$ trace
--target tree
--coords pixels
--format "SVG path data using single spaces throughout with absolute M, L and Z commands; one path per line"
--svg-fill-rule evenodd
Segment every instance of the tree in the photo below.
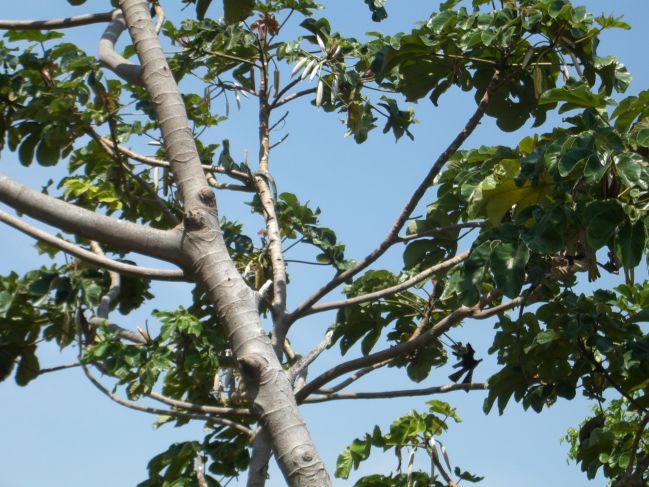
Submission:
M 263 485 L 272 453 L 289 486 L 332 485 L 297 405 L 350 398 L 376 399 L 486 389 L 485 411 L 504 411 L 511 398 L 538 412 L 561 399 L 574 399 L 578 390 L 596 404 L 596 413 L 568 435 L 572 455 L 591 479 L 599 470 L 617 486 L 647 485 L 649 456 L 647 444 L 649 343 L 643 327 L 649 284 L 634 279 L 645 252 L 649 133 L 647 92 L 614 102 L 612 96 L 627 89 L 631 76 L 616 58 L 596 55 L 601 30 L 628 26 L 614 17 L 596 17 L 564 0 L 443 2 L 429 20 L 407 34 L 377 34 L 367 43 L 336 33 L 312 0 L 223 1 L 223 19 L 206 16 L 211 0 L 194 0 L 196 18 L 177 25 L 164 21 L 163 5 L 145 0 L 119 0 L 114 11 L 39 22 L 0 21 L 7 34 L 0 45 L 2 109 L 0 143 L 25 166 L 68 164 L 69 174 L 40 192 L 1 174 L 0 202 L 71 236 L 52 235 L 2 211 L 0 220 L 38 239 L 44 254 L 69 253 L 75 260 L 1 278 L 0 290 L 0 378 L 26 385 L 43 373 L 36 354 L 41 340 L 79 349 L 79 365 L 91 382 L 116 403 L 159 415 L 158 423 L 205 422 L 209 431 L 202 440 L 175 444 L 149 462 L 150 478 L 140 485 L 218 485 L 216 478 L 247 472 L 249 486 Z M 325 112 L 341 112 L 349 135 L 362 144 L 379 122 L 398 139 L 410 133 L 415 113 L 402 105 L 428 97 L 434 105 L 454 86 L 473 94 L 477 105 L 461 130 L 434 162 L 375 251 L 355 262 L 332 230 L 319 224 L 319 211 L 289 192 L 279 193 L 271 169 L 272 133 L 284 120 L 277 110 L 305 97 Z M 452 485 L 481 479 L 452 465 L 439 437 L 458 416 L 448 403 L 430 399 L 425 412 L 412 412 L 353 441 L 340 456 L 335 475 L 344 478 L 376 449 L 410 451 L 406 473 L 364 476 L 356 485 Z M 204 130 L 221 122 L 224 114 L 212 106 L 215 99 L 240 104 L 243 96 L 258 102 L 259 161 L 238 158 L 226 138 L 220 145 L 200 140 Z M 286 252 L 293 246 L 313 247 L 316 261 L 332 269 L 331 279 L 291 311 L 287 306 L 288 276 Z M 157 311 L 153 317 L 162 324 L 158 333 L 128 323 L 128 314 L 148 302 L 151 280 L 177 280 L 195 283 L 191 307 Z M 457 361 L 452 385 L 361 393 L 344 391 L 361 377 L 395 367 L 417 384 L 448 362 L 450 353 Z M 525 137 L 518 145 L 460 149 L 479 124 L 491 116 L 502 131 L 515 131 L 531 119 L 538 128 L 554 109 L 571 115 L 549 132 Z M 453 330 L 468 320 L 498 319 L 490 354 L 496 354 L 501 368 L 484 384 L 471 381 L 481 355 L 470 345 L 453 339 Z M 248 205 L 266 224 L 255 241 L 239 223 L 218 216 L 215 190 L 249 193 Z M 299 319 L 334 309 L 336 322 L 315 349 L 301 356 L 291 345 Z M 105 22 L 98 61 L 76 46 L 62 41 L 58 29 Z M 624 273 L 625 285 L 581 294 L 574 289 L 580 275 L 595 283 L 604 273 Z M 320 354 L 337 343 L 346 358 L 313 378 L 306 373 Z M 381 257 L 397 245 L 404 245 L 403 268 L 396 273 L 378 267 Z M 174 270 L 144 267 L 133 260 L 132 252 L 173 264 Z M 154 158 L 132 148 L 148 137 L 162 144 Z M 388 16 L 383 0 L 365 0 L 376 22 Z M 414 471 L 415 455 L 429 456 L 433 470 Z M 127 28 L 133 44 L 118 54 L 114 45 Z M 109 390 L 95 372 L 116 378 L 121 393 Z M 344 299 L 321 302 L 329 293 L 342 287 Z M 177 83 L 190 79 L 192 92 L 181 93 Z M 160 38 L 178 47 L 166 57 Z M 298 25 L 303 35 L 294 39 L 285 32 Z M 136 106 L 138 119 L 127 118 L 128 106 Z

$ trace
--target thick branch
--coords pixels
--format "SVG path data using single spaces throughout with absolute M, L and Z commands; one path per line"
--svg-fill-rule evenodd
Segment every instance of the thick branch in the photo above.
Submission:
M 65 231 L 76 234 L 91 240 L 96 240 L 116 248 L 132 251 L 178 264 L 180 264 L 182 257 L 180 253 L 181 235 L 176 231 L 163 231 L 146 227 L 133 223 L 119 220 L 73 205 L 36 191 L 0 174 L 0 201 L 5 204 L 36 219 Z
M 142 86 L 142 68 L 126 59 L 116 52 L 115 45 L 123 31 L 126 30 L 126 24 L 121 10 L 116 10 L 109 25 L 104 32 L 99 43 L 98 52 L 100 62 L 106 67 L 130 84 Z
M 271 443 L 268 435 L 263 428 L 257 430 L 252 443 L 250 464 L 248 471 L 248 477 L 246 487 L 262 487 L 266 484 L 269 461 L 272 455 Z
M 296 320 L 305 315 L 314 304 L 331 291 L 369 266 L 381 256 L 393 245 L 399 241 L 399 232 L 429 187 L 453 154 L 457 152 L 461 146 L 473 132 L 484 116 L 492 93 L 497 86 L 498 72 L 496 72 L 491 82 L 480 101 L 476 110 L 462 130 L 436 160 L 427 174 L 404 207 L 385 238 L 378 247 L 353 267 L 339 274 L 312 295 L 291 313 L 287 315 L 287 323 L 291 324 Z
M 397 293 L 408 289 L 438 272 L 448 269 L 468 258 L 469 252 L 465 251 L 457 256 L 431 267 L 423 271 L 409 279 L 398 284 L 387 288 L 370 293 L 342 300 L 316 305 L 310 308 L 304 315 L 312 314 L 351 305 L 377 300 Z
M 66 18 L 42 20 L 0 20 L 0 30 L 43 30 L 62 29 L 98 23 L 110 22 L 114 11 L 106 12 L 91 14 L 85 14 Z
M 405 397 L 426 396 L 436 394 L 440 394 L 458 391 L 487 390 L 487 385 L 482 383 L 473 383 L 469 384 L 451 384 L 421 389 L 416 389 L 374 392 L 362 392 L 338 394 L 313 395 L 302 402 L 305 403 L 317 403 L 335 400 L 354 399 L 379 399 Z
M 121 290 L 121 279 L 119 274 L 113 271 L 109 271 L 110 284 L 108 292 L 102 296 L 97 312 L 97 317 L 107 320 L 109 316 L 111 305 L 119 295 Z M 94 253 L 99 256 L 105 257 L 105 255 L 99 244 L 95 241 L 91 241 L 91 247 Z
M 141 267 L 113 260 L 104 256 L 97 255 L 92 252 L 36 228 L 0 210 L 0 221 L 5 223 L 34 238 L 47 243 L 69 254 L 96 265 L 122 274 L 149 279 L 171 281 L 176 281 L 187 280 L 183 272 L 179 270 L 169 270 Z

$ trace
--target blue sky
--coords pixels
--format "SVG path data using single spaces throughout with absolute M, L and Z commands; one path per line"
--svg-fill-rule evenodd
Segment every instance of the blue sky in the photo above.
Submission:
M 376 131 L 363 146 L 343 137 L 344 129 L 336 114 L 317 112 L 306 100 L 291 106 L 284 132 L 290 132 L 290 138 L 272 154 L 271 166 L 280 191 L 292 192 L 322 209 L 322 223 L 336 230 L 349 255 L 359 258 L 375 247 L 389 229 L 398 212 L 438 154 L 465 123 L 475 105 L 471 94 L 451 93 L 434 108 L 426 99 L 414 107 L 421 123 L 414 128 L 415 141 L 395 140 Z M 201 438 L 201 426 L 152 430 L 153 417 L 117 406 L 99 393 L 76 369 L 41 377 L 23 389 L 8 381 L 0 384 L 0 437 L 0 487 L 32 487 L 131 486 L 146 478 L 146 462 L 174 441 Z M 584 401 L 562 402 L 538 415 L 512 403 L 504 416 L 482 414 L 483 393 L 459 393 L 446 397 L 465 420 L 442 438 L 454 464 L 486 477 L 482 487 L 568 485 L 575 487 L 604 484 L 600 479 L 589 483 L 576 466 L 565 464 L 567 446 L 560 444 L 560 437 L 590 411 Z M 415 408 L 424 409 L 425 398 L 362 402 L 344 401 L 305 406 L 301 409 L 331 473 L 338 453 L 353 439 L 371 430 L 376 423 L 385 429 L 393 419 Z M 599 54 L 617 54 L 635 76 L 630 93 L 649 87 L 644 19 L 649 18 L 649 3 L 638 0 L 619 0 L 613 7 L 608 1 L 581 1 L 594 12 L 621 15 L 635 27 L 630 31 L 613 30 L 603 36 Z M 413 0 L 388 2 L 390 18 L 380 25 L 371 22 L 363 0 L 323 0 L 334 30 L 359 37 L 371 29 L 391 33 L 410 30 L 416 20 L 425 20 L 438 1 Z M 28 1 L 3 4 L 2 17 L 18 19 L 56 17 L 107 10 L 109 1 L 91 0 L 81 8 L 72 8 L 64 0 Z M 244 102 L 241 110 L 210 133 L 213 143 L 229 137 L 235 158 L 246 149 L 256 154 L 255 107 Z M 23 272 L 44 263 L 32 248 L 32 241 L 6 226 L 0 228 L 3 253 L 0 263 L 0 273 Z M 329 273 L 315 267 L 291 266 L 290 305 L 294 306 L 328 279 Z M 331 314 L 319 314 L 300 321 L 294 328 L 293 345 L 303 353 L 318 343 L 332 320 Z M 22 168 L 13 155 L 5 152 L 0 159 L 0 171 L 38 188 L 49 178 L 64 174 L 64 169 Z M 243 221 L 253 236 L 264 222 L 252 216 L 239 195 L 218 194 L 221 214 Z M 515 134 L 501 134 L 490 120 L 481 125 L 465 147 L 483 144 L 512 144 L 531 131 L 528 125 Z M 468 323 L 453 336 L 461 340 L 469 339 L 480 356 L 484 356 L 493 336 L 491 322 Z M 189 296 L 186 284 L 155 284 L 156 306 L 170 308 L 187 303 Z M 390 369 L 385 375 L 370 376 L 358 384 L 358 390 L 411 387 L 401 375 Z M 70 40 L 77 42 L 94 54 L 102 26 L 90 26 L 67 32 Z M 387 472 L 398 464 L 394 457 L 377 455 L 365 463 L 360 473 Z M 55 346 L 43 349 L 44 367 L 75 361 L 72 354 L 60 352 Z M 335 348 L 325 354 L 310 372 L 311 377 L 340 360 Z M 150 307 L 127 318 L 115 314 L 114 319 L 126 325 L 140 324 L 149 319 Z M 401 254 L 396 250 L 388 253 L 378 265 L 395 271 L 400 268 Z M 433 372 L 422 387 L 446 384 L 447 369 Z M 494 369 L 494 360 L 487 359 L 476 371 L 475 380 L 485 380 Z M 163 3 L 171 20 L 182 18 L 175 1 Z M 283 486 L 283 481 L 275 475 L 268 486 Z M 291 251 L 287 258 L 300 258 L 300 251 Z M 218 16 L 218 7 L 207 13 Z M 556 116 L 549 123 L 561 123 Z M 334 485 L 348 484 L 334 479 Z M 224 109 L 217 101 L 215 110 Z

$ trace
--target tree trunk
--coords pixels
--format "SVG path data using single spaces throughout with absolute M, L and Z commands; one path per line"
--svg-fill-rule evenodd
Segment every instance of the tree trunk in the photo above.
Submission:
M 208 185 L 189 126 L 183 102 L 152 25 L 147 0 L 119 0 L 122 10 L 142 67 L 142 81 L 153 103 L 184 209 L 182 252 L 198 284 L 203 288 L 214 305 L 220 321 L 227 330 L 232 349 L 238 362 L 245 382 L 251 409 L 270 437 L 274 454 L 288 484 L 295 487 L 330 486 L 331 482 L 297 407 L 290 383 L 261 324 L 255 292 L 248 287 L 230 258 L 219 227 L 215 195 Z

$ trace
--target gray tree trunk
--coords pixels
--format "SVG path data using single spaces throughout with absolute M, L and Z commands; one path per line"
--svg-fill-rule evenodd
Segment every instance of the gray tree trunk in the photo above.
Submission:
M 244 281 L 230 258 L 219 227 L 215 195 L 208 185 L 189 126 L 183 101 L 165 58 L 152 24 L 147 0 L 120 0 L 120 5 L 142 67 L 142 81 L 153 103 L 173 172 L 184 207 L 183 234 L 181 252 L 188 268 L 214 305 L 220 321 L 227 329 L 233 351 L 241 369 L 252 411 L 269 435 L 275 457 L 288 484 L 293 487 L 330 486 L 331 482 L 297 407 L 291 385 L 262 326 L 258 310 L 256 294 Z

